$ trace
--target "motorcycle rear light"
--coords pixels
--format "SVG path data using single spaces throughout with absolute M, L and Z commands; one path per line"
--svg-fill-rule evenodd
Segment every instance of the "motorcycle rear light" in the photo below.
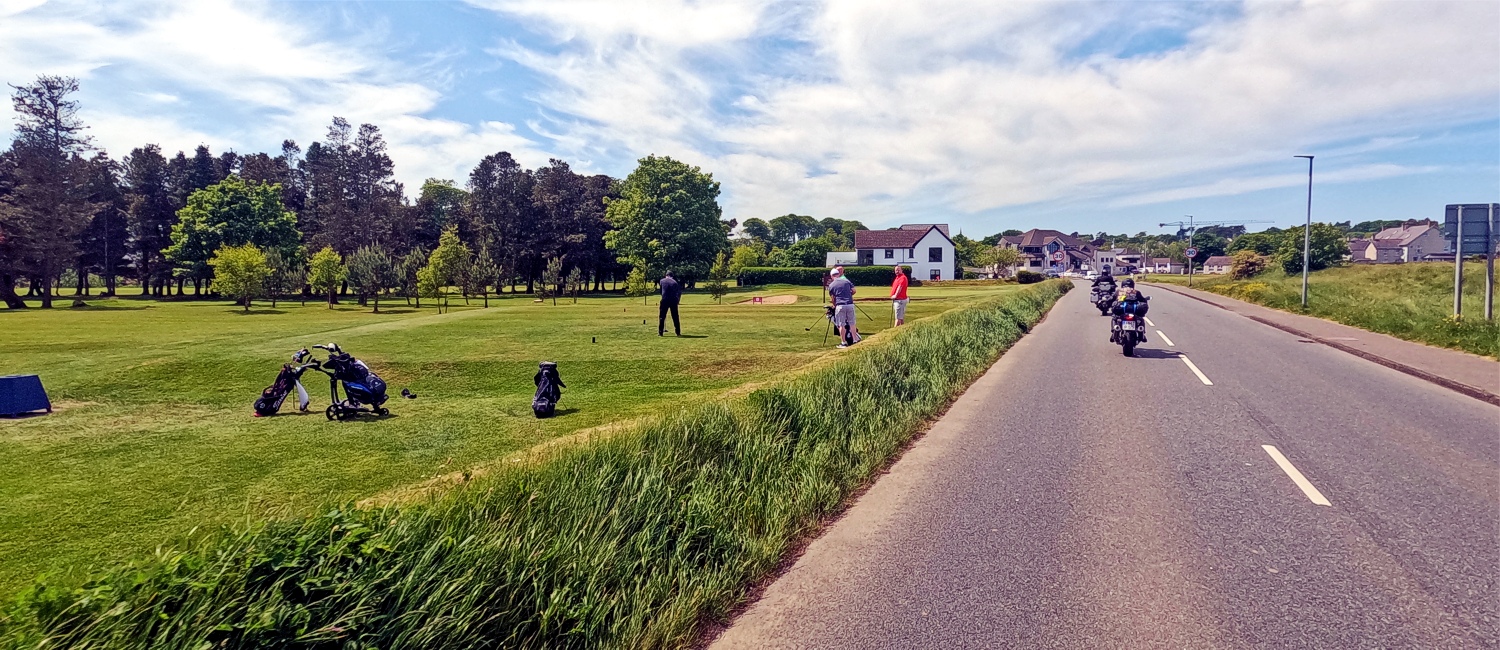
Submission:
M 1125 320 L 1129 321 L 1133 320 L 1133 315 L 1126 315 L 1125 318 Z

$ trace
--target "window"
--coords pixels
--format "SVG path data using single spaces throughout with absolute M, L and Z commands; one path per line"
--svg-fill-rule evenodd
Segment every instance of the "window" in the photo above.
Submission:
M 894 257 L 894 253 L 893 249 L 884 249 L 884 259 L 891 259 Z
M 939 263 L 943 261 L 943 249 L 940 247 L 929 247 L 929 263 Z
M 930 280 L 941 280 L 941 269 L 931 269 L 930 272 Z M 932 249 L 935 250 L 941 250 L 939 249 Z

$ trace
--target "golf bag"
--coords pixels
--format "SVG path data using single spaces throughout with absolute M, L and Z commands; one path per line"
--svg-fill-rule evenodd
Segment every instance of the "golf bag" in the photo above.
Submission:
M 550 417 L 554 414 L 556 406 L 561 396 L 561 388 L 567 387 L 560 378 L 556 362 L 544 362 L 539 363 L 539 369 L 534 378 L 537 389 L 532 404 L 534 414 L 538 419 Z
M 386 383 L 363 363 L 342 350 L 334 343 L 326 346 L 315 346 L 329 351 L 329 356 L 319 369 L 330 377 L 331 403 L 326 413 L 329 420 L 343 420 L 355 417 L 362 413 L 371 413 L 377 415 L 386 415 L 390 412 L 382 406 L 387 401 Z M 339 399 L 338 386 L 341 382 L 346 398 Z
M 277 413 L 288 395 L 295 389 L 298 397 L 297 404 L 299 410 L 306 411 L 310 402 L 308 394 L 299 379 L 309 366 L 300 364 L 308 355 L 308 351 L 304 349 L 295 354 L 291 363 L 284 364 L 274 383 L 265 389 L 254 404 L 255 417 L 269 416 Z

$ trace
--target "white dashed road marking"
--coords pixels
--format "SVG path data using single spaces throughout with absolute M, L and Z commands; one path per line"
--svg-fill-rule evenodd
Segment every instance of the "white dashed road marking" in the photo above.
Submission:
M 1179 355 L 1179 357 L 1205 385 L 1212 386 L 1213 384 L 1207 376 L 1185 355 Z
M 1150 317 L 1143 317 L 1148 326 L 1155 327 L 1156 327 L 1154 323 L 1148 318 Z
M 1331 506 L 1330 502 L 1306 479 L 1304 475 L 1291 464 L 1289 460 L 1284 457 L 1274 445 L 1262 445 L 1263 448 L 1281 468 L 1314 504 L 1325 506 Z
M 1158 336 L 1170 347 L 1175 347 L 1175 345 L 1162 331 L 1158 330 L 1157 331 Z

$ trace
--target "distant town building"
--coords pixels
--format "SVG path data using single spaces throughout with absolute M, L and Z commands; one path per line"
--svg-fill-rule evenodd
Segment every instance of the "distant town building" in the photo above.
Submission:
M 1202 272 L 1208 274 L 1222 274 L 1229 273 L 1232 269 L 1232 258 L 1229 256 L 1212 256 L 1206 259 L 1203 265 Z
M 855 264 L 859 266 L 872 266 L 901 264 L 912 268 L 912 278 L 919 280 L 950 280 L 959 278 L 954 244 L 950 238 L 948 224 L 907 224 L 895 229 L 881 230 L 858 230 L 854 232 Z
M 1001 237 L 1000 243 L 1002 247 L 1017 250 L 1021 255 L 1021 260 L 1011 269 L 1041 272 L 1050 269 L 1060 271 L 1102 271 L 1101 263 L 1097 258 L 1098 250 L 1092 243 L 1056 230 L 1033 229 L 1019 235 Z M 1111 258 L 1111 270 L 1114 262 Z
M 1449 251 L 1448 244 L 1436 223 L 1429 220 L 1419 221 L 1409 221 L 1400 226 L 1384 229 L 1368 239 L 1350 239 L 1348 246 L 1351 260 L 1357 263 L 1396 263 L 1420 261 L 1426 259 L 1431 255 Z

